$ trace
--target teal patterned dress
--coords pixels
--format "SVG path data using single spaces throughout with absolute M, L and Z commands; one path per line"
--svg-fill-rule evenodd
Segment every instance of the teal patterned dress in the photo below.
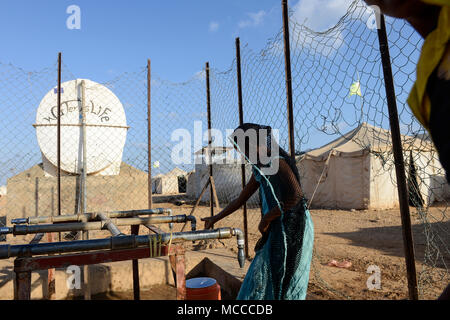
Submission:
M 279 174 L 263 176 L 259 169 L 253 166 L 253 173 L 260 186 L 259 191 L 261 202 L 261 210 L 263 216 L 279 205 L 282 215 L 271 223 L 269 230 L 264 243 L 255 253 L 255 257 L 249 268 L 238 295 L 237 300 L 305 300 L 307 292 L 314 241 L 314 227 L 304 198 L 295 207 L 283 213 L 281 202 L 281 183 Z

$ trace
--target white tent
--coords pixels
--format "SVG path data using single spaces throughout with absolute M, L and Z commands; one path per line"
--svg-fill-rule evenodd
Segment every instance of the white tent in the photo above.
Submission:
M 363 123 L 363 124 L 339 138 L 320 148 L 308 152 L 297 158 L 297 165 L 300 171 L 302 187 L 306 197 L 313 200 L 311 207 L 337 209 L 384 209 L 398 207 L 398 197 L 390 131 Z M 433 144 L 428 140 L 423 140 L 407 136 L 402 136 L 402 143 L 404 150 L 405 165 L 408 175 L 408 171 L 411 155 L 417 172 L 416 178 L 424 205 L 430 204 L 437 200 L 441 200 L 448 195 L 448 187 L 445 183 L 444 171 L 440 165 Z
M 242 190 L 242 178 L 241 163 L 233 158 L 232 152 L 235 150 L 230 147 L 215 147 L 211 148 L 205 147 L 195 153 L 195 155 L 200 158 L 196 159 L 195 171 L 191 173 L 188 180 L 187 195 L 192 199 L 198 199 L 203 189 L 209 178 L 209 166 L 206 160 L 210 150 L 212 154 L 213 177 L 215 183 L 217 196 L 221 205 L 225 205 L 237 198 Z M 247 201 L 247 205 L 252 206 L 259 205 L 259 196 L 257 192 Z M 210 189 L 209 186 L 201 199 L 206 202 L 210 200 Z M 246 165 L 246 182 L 251 178 L 251 166 Z
M 183 176 L 187 176 L 187 172 L 184 171 L 178 168 L 174 168 L 173 170 L 166 174 L 162 175 L 156 175 L 152 182 L 152 188 L 154 193 L 159 194 L 172 194 L 179 193 L 179 186 L 178 177 Z

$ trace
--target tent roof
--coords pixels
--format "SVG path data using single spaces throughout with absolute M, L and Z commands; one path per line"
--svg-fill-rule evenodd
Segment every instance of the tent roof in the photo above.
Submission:
M 183 176 L 187 175 L 187 172 L 183 170 L 178 168 L 179 167 L 175 167 L 174 169 L 165 175 L 166 176 Z
M 312 158 L 319 159 L 327 158 L 330 152 L 331 152 L 343 155 L 354 156 L 360 155 L 371 151 L 374 152 L 384 152 L 392 150 L 391 137 L 391 132 L 388 130 L 373 126 L 366 123 L 363 123 L 353 130 L 347 133 L 335 140 L 319 148 L 310 151 L 304 154 L 304 158 Z M 412 150 L 431 151 L 433 147 L 430 142 L 409 136 L 403 135 L 401 137 L 404 149 L 407 150 Z
M 203 155 L 207 155 L 210 149 L 213 156 L 219 156 L 233 149 L 232 147 L 215 146 L 209 147 L 211 146 L 206 146 L 194 153 L 195 155 L 199 156 Z

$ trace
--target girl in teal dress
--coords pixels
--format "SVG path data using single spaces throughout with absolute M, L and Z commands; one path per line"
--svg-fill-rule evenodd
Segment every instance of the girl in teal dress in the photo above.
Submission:
M 252 166 L 252 177 L 237 199 L 233 201 L 221 212 L 216 216 L 202 219 L 205 223 L 205 228 L 208 229 L 217 222 L 239 209 L 258 189 L 261 202 L 261 221 L 259 225 L 259 230 L 262 235 L 255 248 L 255 256 L 249 268 L 238 295 L 237 300 L 302 300 L 306 298 L 314 240 L 314 227 L 301 190 L 298 170 L 295 163 L 283 149 L 277 145 L 269 127 L 252 124 L 244 124 L 236 129 L 232 136 L 233 143 L 236 149 L 244 155 L 246 159 Z

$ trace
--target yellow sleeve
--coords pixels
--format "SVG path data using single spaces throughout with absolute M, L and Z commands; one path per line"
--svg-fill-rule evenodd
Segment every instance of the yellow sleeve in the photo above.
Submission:
M 429 78 L 435 69 L 439 64 L 445 52 L 447 44 L 450 40 L 450 0 L 421 0 L 431 4 L 443 3 L 444 5 L 441 10 L 437 28 L 427 36 L 424 43 L 419 61 L 417 65 L 417 80 L 412 89 L 408 102 L 409 105 L 414 114 L 425 128 L 429 129 L 429 121 L 431 110 L 431 106 L 426 92 L 426 88 Z
M 450 0 L 420 0 L 423 2 L 431 5 L 442 6 L 450 6 Z

